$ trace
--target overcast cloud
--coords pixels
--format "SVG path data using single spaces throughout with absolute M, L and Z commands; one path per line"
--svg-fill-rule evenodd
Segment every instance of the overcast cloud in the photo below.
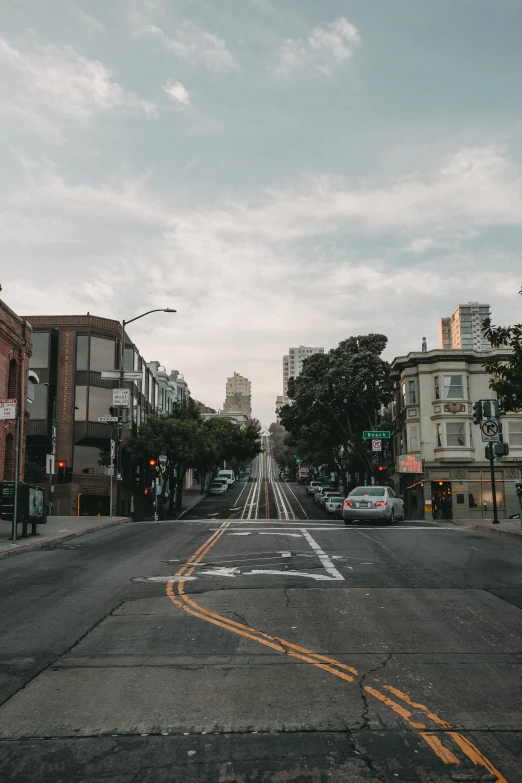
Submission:
M 328 349 L 350 335 L 380 330 L 389 336 L 388 358 L 420 348 L 423 335 L 436 348 L 437 320 L 461 302 L 475 299 L 491 303 L 495 322 L 520 320 L 522 210 L 521 51 L 522 7 L 516 0 L 443 0 L 430 4 L 412 0 L 322 0 L 289 0 L 285 4 L 260 0 L 233 1 L 124 0 L 120 3 L 27 0 L 2 8 L 0 134 L 0 233 L 3 297 L 20 314 L 85 313 L 127 320 L 149 308 L 171 306 L 178 314 L 150 316 L 129 329 L 144 356 L 184 373 L 194 397 L 216 408 L 223 404 L 226 377 L 236 370 L 252 380 L 254 412 L 266 425 L 273 419 L 275 397 L 282 392 L 282 357 L 291 345 L 321 345 Z

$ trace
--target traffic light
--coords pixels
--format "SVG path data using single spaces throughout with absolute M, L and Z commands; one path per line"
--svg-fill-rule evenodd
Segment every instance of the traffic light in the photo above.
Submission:
M 480 425 L 483 419 L 483 405 L 482 401 L 478 401 L 473 404 L 474 417 L 473 421 L 475 425 Z
M 522 482 L 517 480 L 515 485 L 517 496 L 520 498 L 522 498 Z
M 57 466 L 57 483 L 61 484 L 66 483 L 65 480 L 67 463 L 64 461 L 58 461 Z
M 149 493 L 149 488 L 145 488 L 144 491 L 144 495 L 148 495 Z
M 384 467 L 381 465 L 378 466 L 378 471 L 380 472 L 384 471 Z
M 500 457 L 509 455 L 509 445 L 506 443 L 497 443 L 495 444 L 494 445 L 494 451 L 495 455 Z
M 152 469 L 156 468 L 157 464 L 157 460 L 155 459 L 150 459 L 149 462 L 149 467 Z
M 487 400 L 486 400 L 482 402 L 482 415 L 483 419 L 487 420 L 491 419 L 492 415 L 492 410 L 491 401 Z

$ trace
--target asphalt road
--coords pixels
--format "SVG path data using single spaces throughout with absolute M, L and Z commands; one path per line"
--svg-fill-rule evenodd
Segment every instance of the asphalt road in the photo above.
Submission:
M 238 486 L 224 497 L 206 499 L 181 522 L 127 524 L 51 550 L 41 550 L 0 562 L 0 781 L 51 783 L 167 783 L 325 783 L 391 781 L 485 783 L 522 781 L 522 758 L 520 664 L 522 660 L 522 547 L 509 539 L 450 526 L 401 522 L 392 527 L 346 527 L 318 510 L 299 487 L 272 480 L 272 465 L 260 463 L 252 482 Z

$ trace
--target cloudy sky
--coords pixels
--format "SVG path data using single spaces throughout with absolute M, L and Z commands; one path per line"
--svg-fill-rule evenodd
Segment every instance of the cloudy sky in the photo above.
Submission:
M 85 313 L 128 319 L 152 307 L 175 306 L 178 315 L 153 315 L 128 329 L 144 356 L 183 372 L 195 397 L 216 408 L 223 403 L 226 377 L 236 370 L 252 379 L 254 412 L 267 425 L 282 385 L 281 358 L 291 345 L 334 346 L 349 335 L 378 331 L 389 335 L 387 358 L 420 348 L 422 335 L 436 348 L 437 320 L 460 302 L 477 299 L 491 303 L 496 322 L 520 320 L 522 209 L 522 3 L 518 0 L 80 0 L 20 0 L 0 7 L 0 232 L 3 297 L 20 314 Z

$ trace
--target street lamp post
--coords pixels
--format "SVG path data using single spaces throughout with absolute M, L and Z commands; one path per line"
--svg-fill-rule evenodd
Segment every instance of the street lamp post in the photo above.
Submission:
M 131 319 L 122 321 L 122 326 L 120 352 L 120 388 L 123 388 L 125 378 L 124 361 L 125 337 L 125 329 L 127 325 L 152 313 L 159 312 L 173 313 L 178 312 L 174 309 L 170 308 L 157 308 L 144 313 Z M 121 475 L 121 480 L 117 480 L 116 499 L 117 513 L 122 515 L 122 491 L 121 487 L 123 477 L 122 473 L 123 467 L 122 463 L 123 449 L 123 416 L 121 415 L 118 424 L 118 471 Z M 131 394 L 130 404 L 131 412 L 131 418 L 133 415 L 133 398 Z

